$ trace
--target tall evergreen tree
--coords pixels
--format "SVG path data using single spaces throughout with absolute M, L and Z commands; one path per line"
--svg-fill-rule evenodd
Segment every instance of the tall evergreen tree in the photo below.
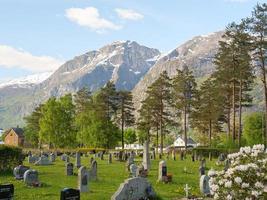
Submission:
M 163 153 L 163 148 L 164 136 L 167 132 L 167 126 L 172 123 L 171 118 L 171 114 L 170 110 L 171 104 L 171 96 L 170 89 L 171 85 L 170 80 L 166 71 L 165 71 L 161 73 L 159 78 L 153 83 L 151 85 L 146 92 L 148 97 L 147 98 L 145 102 L 145 103 L 150 105 L 145 105 L 148 110 L 149 107 L 150 111 L 150 112 L 154 119 L 151 123 L 152 127 L 156 128 L 158 133 L 158 128 L 160 132 L 160 155 L 164 154 Z M 157 135 L 157 142 L 158 140 L 158 134 Z
M 187 66 L 184 66 L 183 70 L 177 70 L 177 73 L 172 82 L 173 84 L 172 93 L 173 105 L 177 111 L 181 114 L 183 114 L 183 119 L 184 123 L 183 127 L 185 146 L 185 150 L 187 147 L 187 134 L 188 120 L 189 114 L 194 106 L 195 101 L 197 93 L 195 79 L 191 71 L 189 71 Z
M 247 20 L 250 26 L 251 34 L 253 38 L 253 42 L 254 52 L 253 56 L 256 69 L 260 71 L 262 84 L 263 84 L 264 91 L 265 105 L 265 114 L 267 117 L 267 86 L 266 73 L 267 53 L 266 55 L 267 49 L 267 3 L 262 3 L 264 4 L 257 4 L 252 13 L 252 16 Z M 264 140 L 264 144 L 267 145 L 267 129 L 265 129 Z M 265 118 L 265 127 L 267 127 L 267 118 Z
M 119 91 L 118 94 L 118 107 L 116 115 L 117 121 L 117 122 L 120 126 L 121 130 L 121 141 L 122 149 L 124 149 L 124 131 L 125 127 L 134 125 L 135 121 L 134 115 L 133 113 L 134 109 L 131 92 L 127 91 Z

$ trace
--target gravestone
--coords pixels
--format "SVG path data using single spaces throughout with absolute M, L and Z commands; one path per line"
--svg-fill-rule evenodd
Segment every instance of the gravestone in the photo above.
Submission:
M 100 155 L 100 159 L 103 160 L 104 160 L 104 152 L 101 152 Z
M 50 160 L 51 162 L 55 162 L 56 157 L 54 153 L 51 153 L 50 156 Z
M 156 196 L 154 190 L 149 182 L 144 178 L 138 177 L 134 177 L 136 178 L 132 178 L 125 180 L 125 182 L 121 184 L 117 191 L 112 195 L 111 200 L 131 200 L 150 199 L 154 199 Z
M 133 177 L 137 177 L 137 171 L 138 167 L 134 164 L 131 164 L 130 167 L 130 172 L 132 176 Z
M 149 148 L 149 143 L 147 140 L 144 142 L 143 157 L 143 163 L 142 163 L 144 167 L 145 170 L 150 170 L 150 163 Z
M 229 168 L 230 166 L 230 160 L 228 159 L 225 160 L 225 165 L 224 169 L 226 172 Z
M 133 164 L 134 164 L 134 157 L 132 154 L 128 159 L 126 165 L 129 172 L 130 170 L 130 165 Z
M 1 185 L 0 186 L 0 200 L 13 200 L 14 194 L 14 185 L 12 184 L 3 184 Z
M 39 160 L 39 157 L 37 156 L 28 156 L 28 163 L 31 164 L 32 164 Z
M 81 166 L 81 156 L 80 152 L 76 152 L 76 161 L 75 166 L 78 168 L 82 167 Z
M 152 153 L 153 157 L 152 155 L 154 161 L 156 158 L 156 153 L 154 149 Z
M 209 161 L 212 161 L 212 152 L 209 152 Z
M 118 158 L 119 161 L 123 161 L 123 152 L 121 151 L 119 151 Z
M 199 167 L 199 172 L 200 176 L 205 175 L 205 168 L 202 166 Z
M 108 159 L 108 164 L 111 164 L 112 162 L 112 154 L 110 152 Z
M 206 196 L 210 195 L 210 191 L 209 182 L 210 177 L 206 175 L 202 175 L 200 178 L 200 189 L 201 193 L 205 195 Z
M 175 162 L 176 159 L 175 148 L 172 152 L 172 158 Z
M 158 181 L 161 181 L 166 182 L 168 178 L 167 177 L 167 166 L 165 161 L 161 161 L 159 162 Z
M 180 160 L 184 160 L 184 152 L 182 151 L 180 151 Z
M 28 170 L 24 173 L 24 181 L 26 185 L 31 186 L 36 186 L 34 187 L 40 186 L 40 183 L 38 179 L 38 172 L 35 170 L 30 169 Z
M 88 192 L 89 190 L 89 174 L 86 168 L 86 167 L 83 166 L 79 168 L 78 173 L 78 188 L 80 191 L 81 192 Z
M 90 171 L 90 180 L 97 180 L 97 162 L 95 159 L 92 163 Z
M 143 178 L 147 177 L 148 173 L 148 172 L 146 169 L 145 170 L 143 165 L 139 165 L 141 166 L 138 166 L 136 174 L 136 177 L 143 177 Z
M 92 156 L 90 159 L 90 166 L 94 160 L 94 158 Z
M 75 189 L 70 188 L 66 188 L 61 191 L 60 200 L 80 200 L 80 191 Z
M 207 168 L 206 167 L 206 161 L 204 157 L 201 161 L 201 167 Z
M 42 155 L 36 163 L 35 161 L 35 165 L 42 165 L 40 166 L 47 165 L 51 165 L 52 163 L 49 159 L 49 158 L 43 155 Z
M 191 159 L 192 157 L 192 162 L 195 162 L 195 157 L 193 153 L 192 152 Z
M 71 157 L 67 156 L 65 158 L 65 163 L 66 163 L 70 162 L 70 158 Z
M 74 167 L 72 163 L 67 163 L 66 166 L 66 175 L 68 176 L 72 176 L 73 174 L 73 169 Z
M 30 169 L 29 167 L 21 165 L 20 165 L 16 167 L 15 167 L 13 171 L 13 173 L 16 179 L 18 180 L 22 180 L 25 172 Z
M 69 156 L 65 154 L 64 153 L 61 157 L 62 162 L 63 161 L 66 161 L 66 158 Z

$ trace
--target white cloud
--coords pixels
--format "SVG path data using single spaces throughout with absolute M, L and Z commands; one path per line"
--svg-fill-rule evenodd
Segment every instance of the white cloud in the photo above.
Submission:
M 66 10 L 66 17 L 72 21 L 80 25 L 80 26 L 84 26 L 90 28 L 90 29 L 101 33 L 102 32 L 109 29 L 112 30 L 117 30 L 123 28 L 119 25 L 117 25 L 110 21 L 100 16 L 98 9 L 94 7 L 89 7 L 85 8 L 70 8 Z
M 115 11 L 120 18 L 130 20 L 140 20 L 144 18 L 144 16 L 142 14 L 130 9 L 124 9 L 118 8 L 116 9 L 115 10 Z
M 30 53 L 23 50 L 14 48 L 10 46 L 2 45 L 0 45 L 0 65 L 1 67 L 10 68 L 18 67 L 19 68 L 28 70 L 32 72 L 40 72 L 53 71 L 57 69 L 62 63 L 63 62 L 59 60 L 49 56 L 35 56 Z

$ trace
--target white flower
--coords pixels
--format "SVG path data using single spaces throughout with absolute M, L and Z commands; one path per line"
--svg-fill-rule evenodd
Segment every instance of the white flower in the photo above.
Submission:
M 230 194 L 226 197 L 227 199 L 228 200 L 232 200 L 232 196 Z
M 240 177 L 236 177 L 234 180 L 237 184 L 241 184 L 242 183 L 242 179 Z
M 225 187 L 230 188 L 231 188 L 232 184 L 232 181 L 228 181 L 226 182 L 225 183 Z
M 244 188 L 248 188 L 249 187 L 249 183 L 242 183 L 241 187 Z
M 256 197 L 260 194 L 258 191 L 252 191 L 252 193 L 251 194 Z
M 210 186 L 211 190 L 214 192 L 216 192 L 219 188 L 219 186 L 215 184 L 214 184 Z
M 216 171 L 212 169 L 208 171 L 208 176 L 211 176 L 209 177 L 216 175 Z
M 214 199 L 217 200 L 215 199 L 219 199 L 219 196 L 216 192 L 214 195 Z
M 255 187 L 260 189 L 264 188 L 264 185 L 260 182 L 256 182 L 255 185 Z

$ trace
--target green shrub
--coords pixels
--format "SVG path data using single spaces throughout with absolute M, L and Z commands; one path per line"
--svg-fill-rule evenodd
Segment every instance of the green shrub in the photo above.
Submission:
M 13 170 L 13 168 L 20 164 L 22 164 L 21 163 L 23 159 L 22 149 L 15 147 L 8 146 L 2 145 L 0 145 L 0 172 L 8 171 Z
M 208 157 L 210 152 L 211 152 L 213 157 L 217 157 L 222 153 L 227 154 L 231 153 L 238 152 L 239 149 L 233 148 L 232 149 L 228 148 L 216 148 L 202 147 L 198 147 L 194 149 L 193 148 L 193 152 L 197 153 L 195 154 L 201 155 L 207 157 Z

